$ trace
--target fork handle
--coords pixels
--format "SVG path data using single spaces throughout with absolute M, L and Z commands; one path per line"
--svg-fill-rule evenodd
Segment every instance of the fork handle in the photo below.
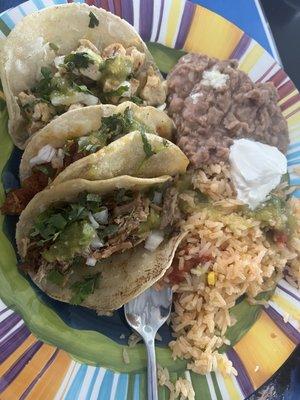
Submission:
M 155 351 L 155 346 L 154 339 L 150 339 L 146 344 L 148 359 L 147 363 L 147 367 L 148 395 L 148 400 L 158 400 L 157 378 L 156 358 Z

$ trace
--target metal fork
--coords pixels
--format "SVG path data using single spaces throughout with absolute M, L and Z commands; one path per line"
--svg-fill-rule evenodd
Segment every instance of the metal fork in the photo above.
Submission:
M 158 330 L 166 321 L 170 315 L 172 300 L 172 289 L 167 287 L 160 290 L 155 290 L 154 288 L 150 288 L 128 303 L 124 306 L 126 320 L 131 327 L 142 336 L 146 346 L 148 358 L 147 368 L 148 380 L 148 400 L 158 400 L 157 383 L 157 374 L 155 350 L 155 336 Z

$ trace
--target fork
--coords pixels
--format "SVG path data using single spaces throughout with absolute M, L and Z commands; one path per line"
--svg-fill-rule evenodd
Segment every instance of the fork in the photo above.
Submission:
M 168 287 L 158 290 L 151 287 L 132 300 L 124 306 L 125 316 L 128 323 L 135 331 L 141 335 L 146 346 L 148 359 L 147 366 L 147 382 L 148 400 L 158 400 L 157 381 L 157 374 L 155 350 L 155 336 L 158 330 L 167 320 L 170 314 L 172 302 L 172 290 Z

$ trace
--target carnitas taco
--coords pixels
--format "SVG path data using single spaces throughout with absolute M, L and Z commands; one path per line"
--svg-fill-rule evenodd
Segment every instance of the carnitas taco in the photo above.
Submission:
M 91 180 L 106 179 L 122 175 L 128 175 L 140 177 L 155 177 L 167 174 L 171 176 L 185 172 L 189 161 L 179 148 L 167 139 L 172 137 L 173 123 L 166 114 L 150 106 L 140 107 L 130 102 L 125 102 L 118 106 L 108 105 L 91 106 L 66 113 L 54 120 L 31 138 L 24 152 L 20 166 L 20 172 L 21 188 L 10 190 L 0 211 L 5 214 L 20 214 L 34 195 L 50 184 L 54 185 L 71 179 L 78 178 Z
M 163 79 L 143 41 L 133 27 L 124 20 L 102 9 L 84 4 L 73 3 L 48 8 L 25 17 L 9 34 L 2 47 L 1 62 L 1 79 L 7 102 L 9 117 L 9 131 L 16 145 L 23 149 L 28 137 L 42 128 L 54 118 L 72 109 L 101 103 L 118 104 L 127 99 L 143 105 L 159 106 L 165 102 L 166 94 Z
M 177 228 L 181 216 L 177 213 L 170 219 L 169 206 L 170 191 L 174 190 L 170 184 L 170 176 L 146 179 L 123 176 L 102 181 L 91 181 L 76 179 L 52 187 L 37 194 L 22 213 L 17 226 L 16 237 L 18 250 L 22 260 L 21 269 L 27 272 L 35 283 L 50 296 L 56 299 L 73 304 L 78 304 L 94 309 L 99 313 L 109 313 L 117 309 L 161 278 L 170 266 L 175 251 L 182 237 Z

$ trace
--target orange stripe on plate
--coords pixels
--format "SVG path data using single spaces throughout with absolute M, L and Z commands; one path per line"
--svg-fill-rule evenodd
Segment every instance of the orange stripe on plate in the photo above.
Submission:
M 191 52 L 202 53 L 222 59 L 229 58 L 230 55 L 236 47 L 243 34 L 241 30 L 220 16 L 202 7 L 198 6 L 196 9 L 190 29 L 184 47 L 185 50 Z
M 33 389 L 30 393 L 27 399 L 30 400 L 42 399 L 45 400 L 53 400 L 63 380 L 71 362 L 71 360 L 67 353 L 63 351 L 59 351 L 55 360 L 52 364 L 36 384 Z
M 295 347 L 295 344 L 288 338 L 265 312 L 262 312 L 261 316 L 252 327 L 234 347 L 247 371 L 250 379 L 255 389 L 261 386 L 268 379 L 272 376 L 291 354 Z
M 15 363 L 30 346 L 38 340 L 32 335 L 30 335 L 15 351 L 15 352 L 10 355 L 0 366 L 0 376 L 1 376 Z
M 42 369 L 55 351 L 56 349 L 55 347 L 45 344 L 43 344 L 39 350 L 24 368 L 12 383 L 8 386 L 6 390 L 2 393 L 3 399 L 19 399 L 19 398 L 30 384 L 35 378 L 36 376 Z

